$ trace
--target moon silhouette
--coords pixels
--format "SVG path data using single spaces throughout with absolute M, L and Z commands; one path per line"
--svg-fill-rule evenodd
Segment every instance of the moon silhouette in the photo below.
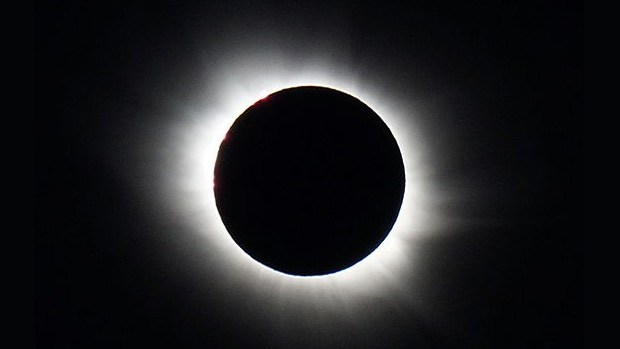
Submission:
M 305 276 L 329 274 L 348 268 L 366 257 L 380 245 L 394 225 L 402 203 L 405 186 L 405 176 L 402 156 L 398 145 L 389 128 L 371 108 L 356 98 L 343 92 L 323 87 L 303 86 L 280 90 L 258 101 L 243 112 L 231 126 L 220 146 L 214 170 L 214 191 L 217 208 L 225 227 L 235 242 L 252 258 L 268 267 L 287 274 Z

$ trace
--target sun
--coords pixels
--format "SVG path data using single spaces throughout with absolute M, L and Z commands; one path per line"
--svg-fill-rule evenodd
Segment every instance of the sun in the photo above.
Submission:
M 258 293 L 277 288 L 279 294 L 291 298 L 313 296 L 316 301 L 329 302 L 338 294 L 353 298 L 357 294 L 385 294 L 397 289 L 405 273 L 410 273 L 415 263 L 416 239 L 422 236 L 431 223 L 427 205 L 429 194 L 426 188 L 423 162 L 427 155 L 415 124 L 415 111 L 401 108 L 398 101 L 390 97 L 388 89 L 366 83 L 359 76 L 344 76 L 328 69 L 284 66 L 276 69 L 271 64 L 261 69 L 260 62 L 253 62 L 253 74 L 243 74 L 246 69 L 232 67 L 215 78 L 219 90 L 201 110 L 194 110 L 175 125 L 170 144 L 174 144 L 171 165 L 163 169 L 162 177 L 168 194 L 166 198 L 173 208 L 174 214 L 183 216 L 192 232 L 202 237 L 214 268 L 219 268 L 219 274 L 235 279 L 241 286 L 258 288 Z M 330 88 L 346 93 L 362 101 L 378 114 L 390 129 L 396 140 L 401 151 L 405 168 L 406 187 L 400 213 L 389 235 L 374 252 L 353 266 L 332 274 L 317 276 L 294 276 L 275 271 L 253 260 L 234 242 L 226 230 L 218 214 L 213 193 L 213 172 L 219 147 L 232 123 L 250 106 L 262 100 L 274 92 L 293 87 L 309 85 Z

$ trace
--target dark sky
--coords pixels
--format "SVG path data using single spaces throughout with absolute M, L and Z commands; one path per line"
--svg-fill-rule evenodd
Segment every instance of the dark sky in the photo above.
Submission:
M 38 1 L 35 14 L 36 140 L 36 218 L 35 270 L 36 342 L 40 347 L 149 347 L 404 348 L 467 348 L 582 347 L 583 283 L 582 212 L 583 18 L 582 3 L 541 1 L 415 2 L 294 1 L 270 2 L 201 1 L 129 2 Z M 186 119 L 181 111 L 207 108 L 220 98 L 234 99 L 224 67 L 262 60 L 269 65 L 322 64 L 382 91 L 419 125 L 428 158 L 418 166 L 427 167 L 430 197 L 438 197 L 425 207 L 439 221 L 451 221 L 416 243 L 416 270 L 399 275 L 399 298 L 389 292 L 355 300 L 316 305 L 317 313 L 309 313 L 309 300 L 271 309 L 263 286 L 237 280 L 219 263 L 199 263 L 215 259 L 186 226 L 182 207 L 162 207 L 174 203 L 160 178 L 174 174 L 163 170 L 176 150 L 168 135 Z M 260 68 L 249 64 L 233 77 L 238 80 Z

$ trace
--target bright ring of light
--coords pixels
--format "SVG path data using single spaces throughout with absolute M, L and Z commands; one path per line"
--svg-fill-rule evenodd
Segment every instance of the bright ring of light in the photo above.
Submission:
M 175 126 L 170 144 L 174 144 L 173 161 L 170 167 L 164 169 L 165 185 L 168 189 L 168 207 L 174 207 L 174 214 L 180 215 L 193 231 L 206 239 L 204 248 L 209 250 L 210 267 L 220 268 L 219 275 L 226 275 L 238 284 L 263 290 L 278 289 L 277 294 L 297 299 L 297 294 L 307 298 L 311 294 L 317 302 L 328 303 L 339 295 L 346 294 L 349 299 L 357 294 L 384 294 L 399 288 L 399 282 L 405 274 L 411 272 L 415 257 L 415 240 L 428 230 L 429 219 L 425 205 L 428 196 L 425 192 L 424 176 L 420 162 L 425 158 L 421 151 L 419 132 L 414 125 L 415 115 L 411 110 L 400 110 L 396 101 L 359 81 L 355 82 L 349 77 L 342 77 L 325 69 L 302 69 L 297 67 L 285 68 L 268 66 L 263 69 L 254 62 L 250 65 L 254 73 L 245 75 L 240 67 L 231 67 L 218 79 L 220 90 L 217 96 L 210 96 L 208 106 L 203 110 L 197 110 Z M 308 277 L 292 276 L 275 271 L 255 261 L 236 245 L 226 230 L 219 217 L 212 188 L 215 161 L 220 144 L 232 123 L 250 105 L 269 94 L 283 89 L 303 85 L 323 86 L 339 90 L 358 98 L 374 110 L 390 128 L 401 150 L 405 166 L 406 186 L 401 210 L 391 232 L 380 246 L 366 258 L 349 268 L 333 274 Z

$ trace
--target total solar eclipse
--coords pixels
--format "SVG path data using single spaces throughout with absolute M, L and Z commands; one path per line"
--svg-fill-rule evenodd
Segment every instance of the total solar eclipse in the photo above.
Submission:
M 354 265 L 375 250 L 389 233 L 396 220 L 402 203 L 405 186 L 404 166 L 400 150 L 389 128 L 373 110 L 356 98 L 345 93 L 325 87 L 305 86 L 280 90 L 258 101 L 243 112 L 231 126 L 220 146 L 214 170 L 214 191 L 217 208 L 225 227 L 235 242 L 252 258 L 268 267 L 287 274 L 305 276 L 330 274 Z

